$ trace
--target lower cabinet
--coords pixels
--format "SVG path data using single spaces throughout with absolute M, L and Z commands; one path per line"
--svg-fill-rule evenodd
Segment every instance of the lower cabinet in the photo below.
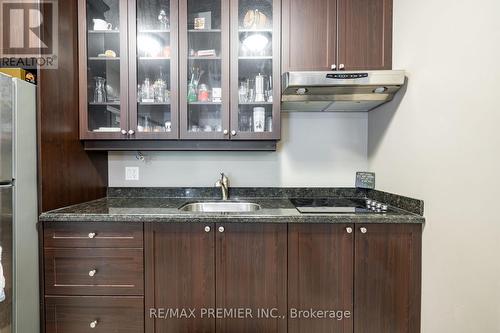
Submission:
M 93 223 L 44 223 L 44 267 L 45 333 L 112 332 L 129 333 L 287 333 L 419 333 L 420 329 L 421 239 L 422 224 L 318 224 L 226 223 L 147 223 L 143 224 Z M 111 243 L 104 242 L 110 236 Z
M 325 310 L 331 318 L 289 318 L 288 332 L 293 333 L 323 332 L 386 333 L 420 333 L 421 234 L 422 225 L 397 224 L 340 225 L 336 224 L 297 224 L 289 226 L 288 255 L 288 295 L 290 310 L 305 310 L 307 316 L 307 310 Z
M 54 296 L 47 296 L 45 300 L 46 323 L 45 321 L 46 332 L 69 333 L 92 333 L 96 332 L 105 333 L 134 333 L 143 332 L 144 328 L 144 314 L 143 316 L 144 303 L 142 297 L 108 297 L 86 296 L 82 297 Z
M 43 252 L 44 310 L 45 318 L 44 333 L 50 333 L 140 333 L 144 332 L 144 274 L 143 227 L 142 223 L 77 223 L 55 222 L 53 223 L 44 223 Z
M 188 332 L 215 332 L 215 319 L 198 315 L 201 308 L 215 308 L 215 236 L 213 224 L 181 223 L 160 223 L 156 224 L 145 224 L 145 276 L 146 332 L 150 333 L 155 332 L 162 333 L 175 332 L 179 333 Z M 190 311 L 188 317 L 175 313 L 176 310 L 190 310 L 197 309 L 195 317 L 191 316 Z
M 239 224 L 235 223 L 221 224 L 180 224 L 154 224 L 146 225 L 146 313 L 146 332 L 164 333 L 201 332 L 225 332 L 229 333 L 244 332 L 286 332 L 287 292 L 286 288 L 287 224 Z
M 290 224 L 288 236 L 288 298 L 289 310 L 288 333 L 307 333 L 311 332 L 320 333 L 342 333 L 353 332 L 353 284 L 354 280 L 353 269 L 354 249 L 353 244 L 354 238 L 353 225 L 329 224 Z M 311 311 L 325 311 L 325 318 L 311 318 Z
M 376 225 L 360 225 L 356 226 L 355 247 L 354 282 L 354 333 L 415 333 L 420 332 L 421 286 L 421 244 L 422 224 L 378 224 Z

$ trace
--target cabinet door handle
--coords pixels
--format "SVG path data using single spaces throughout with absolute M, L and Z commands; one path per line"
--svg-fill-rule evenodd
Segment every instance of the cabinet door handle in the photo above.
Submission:
M 223 132 L 224 135 L 228 135 L 229 133 L 229 132 L 226 128 Z
M 332 64 L 331 66 L 331 70 L 336 70 L 337 69 L 337 65 L 336 64 Z
M 225 229 L 223 226 L 220 226 L 218 229 L 218 230 L 220 233 L 224 233 Z
M 367 232 L 367 228 L 363 227 L 361 227 L 360 230 L 362 234 L 366 234 Z
M 129 130 L 128 133 L 130 135 L 134 135 L 135 133 L 135 131 L 133 130 Z
M 121 132 L 122 135 L 127 135 L 128 132 L 124 129 L 122 129 Z
M 236 136 L 237 134 L 238 133 L 234 130 L 232 130 L 231 133 L 232 136 Z
M 206 226 L 204 229 L 205 232 L 208 233 L 212 230 L 211 229 L 210 226 Z
M 88 274 L 90 277 L 94 277 L 97 273 L 97 270 L 95 269 L 91 269 L 93 270 L 90 270 Z
M 352 234 L 353 230 L 352 227 L 348 227 L 347 226 L 346 231 L 348 234 Z
M 88 234 L 88 238 L 90 239 L 94 239 L 95 238 L 97 234 L 94 232 L 92 232 Z
M 90 328 L 94 329 L 95 328 L 97 327 L 98 322 L 99 321 L 95 320 L 93 321 L 89 324 Z
M 340 64 L 339 66 L 339 70 L 345 70 L 345 64 Z

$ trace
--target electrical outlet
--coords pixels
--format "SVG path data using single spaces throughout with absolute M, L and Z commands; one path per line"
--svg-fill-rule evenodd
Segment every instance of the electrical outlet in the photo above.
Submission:
M 125 180 L 128 181 L 138 181 L 139 179 L 139 167 L 126 167 L 125 170 Z

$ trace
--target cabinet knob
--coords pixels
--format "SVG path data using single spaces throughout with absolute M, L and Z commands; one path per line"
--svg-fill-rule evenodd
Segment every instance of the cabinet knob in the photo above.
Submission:
M 94 232 L 92 232 L 88 234 L 88 238 L 90 239 L 94 239 L 96 237 L 96 233 Z
M 361 227 L 360 230 L 362 234 L 366 234 L 367 232 L 367 228 L 363 227 Z
M 95 320 L 93 321 L 89 324 L 90 328 L 94 329 L 95 328 L 97 327 L 98 322 L 99 321 Z
M 220 226 L 218 229 L 219 232 L 222 233 L 226 230 L 225 229 L 223 226 Z
M 237 134 L 238 133 L 234 130 L 232 130 L 231 133 L 232 136 L 236 136 Z
M 97 270 L 95 269 L 91 269 L 93 270 L 90 270 L 88 274 L 90 277 L 94 277 L 97 273 Z
M 345 68 L 345 64 L 340 64 L 339 66 L 339 70 L 344 70 Z
M 212 230 L 211 229 L 209 226 L 206 226 L 204 229 L 205 232 L 208 233 Z
M 352 227 L 348 227 L 347 226 L 346 231 L 348 234 L 352 234 L 353 230 L 353 228 Z
M 337 65 L 336 64 L 332 64 L 331 66 L 331 70 L 336 70 L 337 69 Z
M 226 128 L 223 132 L 224 135 L 228 135 L 229 133 L 229 132 Z
M 129 130 L 128 133 L 130 135 L 134 135 L 135 133 L 135 131 L 133 130 Z
M 127 135 L 127 131 L 124 129 L 122 129 L 121 132 L 122 135 Z

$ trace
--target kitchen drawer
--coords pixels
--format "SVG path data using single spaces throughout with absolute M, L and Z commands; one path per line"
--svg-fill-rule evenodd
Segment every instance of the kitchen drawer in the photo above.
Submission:
M 143 297 L 93 297 L 89 296 L 67 297 L 47 296 L 45 299 L 45 323 L 46 333 L 139 333 L 144 332 L 144 313 L 143 315 L 144 304 Z
M 143 223 L 94 223 L 78 222 L 74 223 L 56 222 L 44 223 L 44 247 L 71 248 L 91 247 L 94 248 L 100 247 L 109 248 L 113 247 L 128 248 L 143 248 Z
M 45 265 L 45 294 L 50 295 L 143 295 L 144 286 L 143 277 L 143 249 L 92 249 L 82 248 L 76 249 L 44 249 Z

